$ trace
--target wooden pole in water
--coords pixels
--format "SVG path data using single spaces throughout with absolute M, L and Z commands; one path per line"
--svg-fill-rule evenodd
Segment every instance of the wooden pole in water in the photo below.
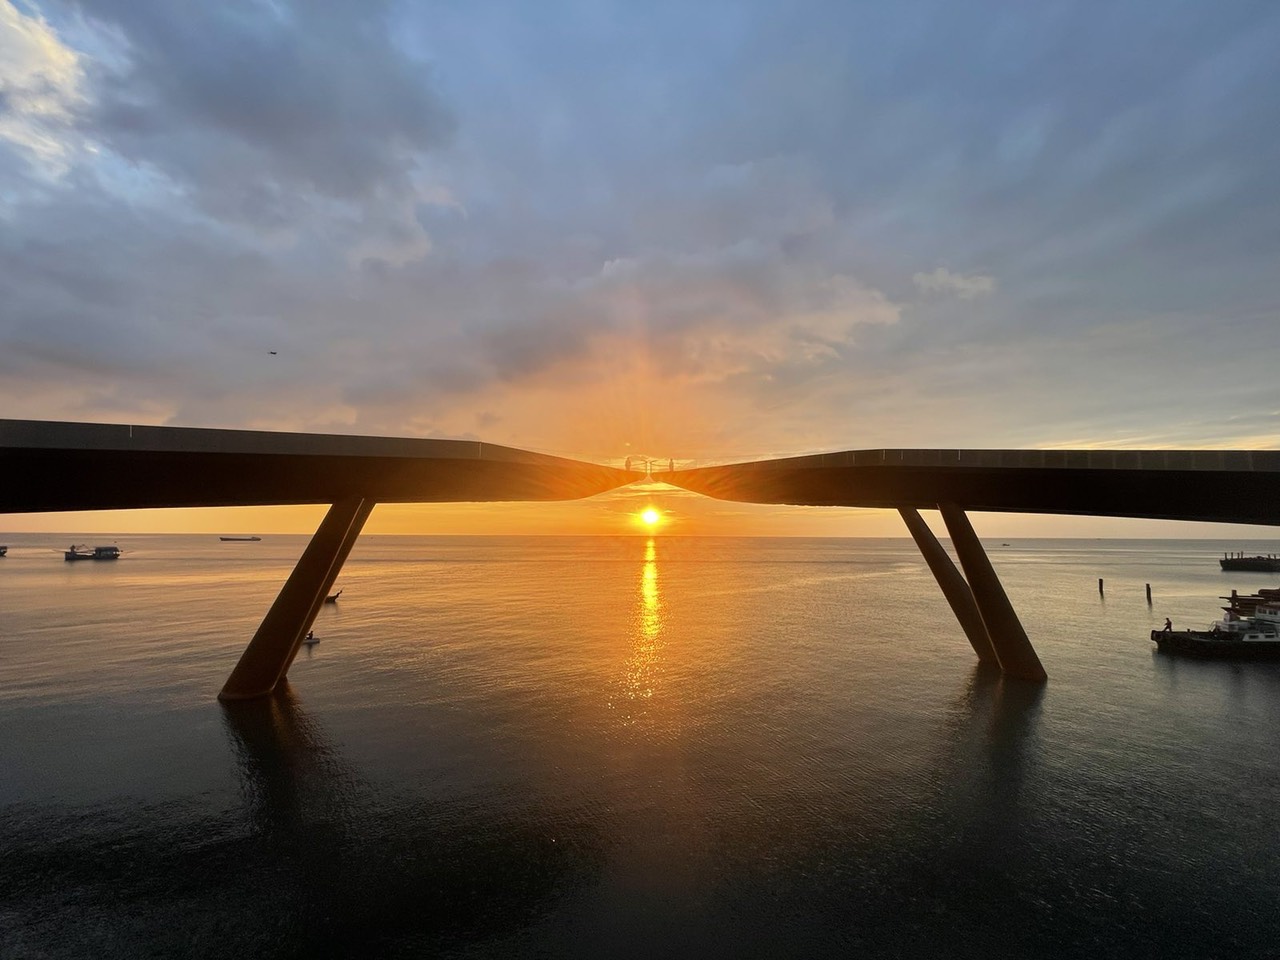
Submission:
M 1098 590 L 1100 596 L 1104 596 L 1104 583 L 1103 578 L 1098 578 Z
M 1150 583 L 1146 583 L 1146 597 L 1147 605 L 1150 606 L 1152 605 L 1152 596 L 1151 587 Z

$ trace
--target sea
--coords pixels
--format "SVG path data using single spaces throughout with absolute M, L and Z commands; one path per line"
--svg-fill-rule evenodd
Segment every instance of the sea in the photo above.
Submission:
M 1050 677 L 1044 686 L 1003 680 L 978 662 L 910 539 L 361 537 L 314 626 L 319 643 L 302 651 L 276 697 L 224 706 L 215 696 L 307 542 L 298 535 L 228 543 L 207 535 L 98 535 L 124 551 L 118 562 L 64 562 L 67 534 L 11 534 L 0 567 L 0 958 L 320 957 L 695 958 L 1277 958 L 1280 944 L 1280 665 L 1189 661 L 1157 652 L 1148 635 L 1169 617 L 1176 628 L 1207 626 L 1227 594 L 1280 585 L 1280 574 L 1222 573 L 1223 552 L 1280 553 L 1280 541 L 987 539 L 985 547 Z

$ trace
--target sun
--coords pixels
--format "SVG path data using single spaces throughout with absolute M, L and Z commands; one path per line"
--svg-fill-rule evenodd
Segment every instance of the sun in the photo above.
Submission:
M 646 509 L 640 514 L 640 518 L 647 527 L 655 527 L 661 518 L 659 511 L 651 507 Z

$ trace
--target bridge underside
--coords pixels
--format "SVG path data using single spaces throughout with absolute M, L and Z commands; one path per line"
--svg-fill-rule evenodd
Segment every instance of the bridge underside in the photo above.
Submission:
M 375 503 L 569 500 L 594 495 L 644 478 L 645 474 L 477 442 L 0 420 L 0 514 L 115 509 L 304 504 L 329 504 L 331 508 L 223 688 L 224 700 L 269 695 L 284 678 Z M 1014 512 L 1280 524 L 1280 451 L 867 450 L 658 473 L 657 478 L 712 497 L 743 502 L 898 509 L 979 658 L 1015 678 L 1043 682 L 1046 673 L 971 526 L 965 511 Z M 918 513 L 920 509 L 939 509 L 961 566 L 959 570 Z

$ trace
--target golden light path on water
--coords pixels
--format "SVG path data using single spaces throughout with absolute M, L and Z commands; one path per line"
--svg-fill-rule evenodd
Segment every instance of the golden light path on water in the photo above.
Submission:
M 659 674 L 663 627 L 662 616 L 663 606 L 659 586 L 656 544 L 653 538 L 647 540 L 641 573 L 636 614 L 636 631 L 632 653 L 627 661 L 624 685 L 623 724 L 632 727 L 649 712 L 648 702 L 654 698 Z

